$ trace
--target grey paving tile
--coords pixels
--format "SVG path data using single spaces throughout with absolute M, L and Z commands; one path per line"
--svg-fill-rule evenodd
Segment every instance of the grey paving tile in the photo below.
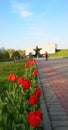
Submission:
M 57 116 L 62 115 L 63 116 L 67 114 L 63 111 L 51 111 L 50 114 L 52 116 L 56 116 L 59 115 Z
M 56 127 L 55 130 L 68 130 L 68 127 Z
M 68 121 L 65 120 L 61 121 L 52 121 L 53 128 L 55 126 L 57 126 L 60 127 L 58 126 L 63 127 L 68 127 Z
M 54 116 L 51 116 L 51 120 L 55 121 L 55 120 L 59 121 L 59 120 L 63 121 L 61 120 L 66 121 L 67 120 L 68 122 L 68 116 L 66 115 L 58 115 Z

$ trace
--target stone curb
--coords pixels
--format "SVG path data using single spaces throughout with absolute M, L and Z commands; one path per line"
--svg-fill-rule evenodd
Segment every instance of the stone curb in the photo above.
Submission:
M 39 86 L 42 92 L 42 93 L 40 97 L 40 106 L 43 116 L 43 120 L 42 121 L 43 125 L 43 129 L 46 130 L 52 130 L 50 122 L 48 115 L 48 114 L 45 102 L 43 97 L 43 93 L 42 88 L 40 82 L 40 78 L 38 73 L 37 78 L 38 82 L 38 86 Z

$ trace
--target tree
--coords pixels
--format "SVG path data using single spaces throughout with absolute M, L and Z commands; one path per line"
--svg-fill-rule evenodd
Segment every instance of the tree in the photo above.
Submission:
M 4 53 L 4 57 L 5 59 L 9 59 L 10 57 L 9 53 L 6 51 Z
M 15 50 L 13 49 L 7 49 L 8 54 L 9 52 L 10 58 L 12 58 L 12 55 Z
M 10 55 L 9 54 L 4 48 L 0 48 L 0 60 L 5 59 L 9 59 Z
M 18 51 L 14 51 L 12 55 L 13 58 L 18 59 L 20 58 L 20 53 Z

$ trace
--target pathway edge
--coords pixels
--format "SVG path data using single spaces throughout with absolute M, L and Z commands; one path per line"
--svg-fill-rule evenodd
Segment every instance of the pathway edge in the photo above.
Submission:
M 42 123 L 43 121 L 43 126 L 44 130 L 52 130 L 50 122 L 48 115 L 48 114 L 45 102 L 43 97 L 43 93 L 40 81 L 39 73 L 37 76 L 38 85 L 42 92 L 40 98 L 40 108 L 42 112 L 43 116 L 43 120 Z

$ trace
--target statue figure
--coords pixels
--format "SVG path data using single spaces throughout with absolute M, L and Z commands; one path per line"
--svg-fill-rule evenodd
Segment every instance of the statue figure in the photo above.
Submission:
M 35 55 L 34 55 L 36 58 L 41 56 L 40 51 L 42 48 L 38 48 L 38 46 L 36 46 L 36 49 L 32 49 L 35 51 Z

